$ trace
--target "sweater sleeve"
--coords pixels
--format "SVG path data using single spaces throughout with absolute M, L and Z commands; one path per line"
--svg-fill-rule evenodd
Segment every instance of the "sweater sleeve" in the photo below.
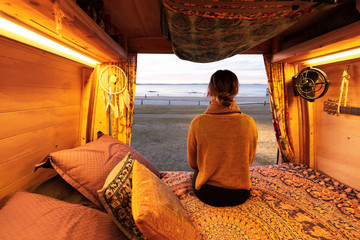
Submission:
M 188 162 L 191 168 L 195 170 L 198 170 L 197 161 L 197 145 L 196 140 L 194 134 L 193 123 L 191 123 L 188 134 L 187 145 L 187 150 Z
M 255 158 L 256 151 L 257 147 L 258 137 L 258 132 L 257 127 L 254 120 L 252 118 L 252 126 L 254 135 L 252 143 L 251 143 L 253 150 L 252 152 L 249 160 L 250 160 L 249 164 L 251 165 Z

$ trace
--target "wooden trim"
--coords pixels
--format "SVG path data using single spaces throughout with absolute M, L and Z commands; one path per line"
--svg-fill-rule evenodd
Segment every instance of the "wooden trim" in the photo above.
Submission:
M 309 167 L 314 168 L 316 167 L 316 148 L 315 141 L 316 129 L 315 124 L 316 126 L 314 119 L 315 121 L 314 106 L 315 102 L 307 102 L 308 106 L 309 126 L 309 163 Z
M 128 48 L 129 52 L 146 53 L 173 53 L 171 42 L 169 41 L 164 37 L 144 37 L 140 38 L 129 38 L 128 41 Z
M 12 0 L 11 4 L 4 2 L 0 2 L 0 11 L 13 18 L 12 21 L 18 21 L 39 31 L 51 38 L 56 39 L 66 45 L 68 45 L 80 52 L 92 57 L 101 62 L 117 62 L 127 58 L 127 52 L 119 45 L 94 22 L 73 0 L 51 1 L 37 1 L 35 5 L 33 1 Z M 57 7 L 62 13 L 61 23 L 61 28 L 57 23 L 54 12 Z
M 328 54 L 341 51 L 348 49 L 354 48 L 358 46 L 360 41 L 360 20 L 344 27 L 320 36 L 318 37 L 281 51 L 273 55 L 272 62 L 298 62 L 322 56 Z
M 80 107 L 81 105 L 80 122 L 80 141 L 82 146 L 88 142 L 89 142 L 88 128 L 89 122 L 89 118 L 90 112 L 92 112 L 92 102 L 91 94 L 93 90 L 92 88 L 93 82 L 95 80 L 92 76 L 94 72 L 92 69 L 87 68 L 83 68 L 82 71 L 82 87 L 81 102 Z

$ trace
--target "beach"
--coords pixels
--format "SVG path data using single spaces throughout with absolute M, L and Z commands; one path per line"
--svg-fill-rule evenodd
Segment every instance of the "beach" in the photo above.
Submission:
M 203 113 L 206 109 L 210 98 L 200 97 L 176 97 L 154 96 L 145 97 L 136 97 L 134 112 L 131 146 L 139 152 L 150 161 L 161 171 L 192 171 L 187 162 L 187 151 L 186 147 L 188 130 L 192 119 L 198 114 Z M 252 166 L 275 164 L 277 156 L 277 145 L 273 128 L 268 97 L 237 97 L 235 100 L 238 104 L 242 112 L 253 117 L 257 126 L 259 135 L 258 144 L 256 155 Z

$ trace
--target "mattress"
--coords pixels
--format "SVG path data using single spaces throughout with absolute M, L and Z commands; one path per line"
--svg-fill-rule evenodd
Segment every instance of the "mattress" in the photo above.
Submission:
M 162 179 L 173 191 L 178 196 L 200 234 L 202 239 L 308 239 L 360 239 L 360 221 L 359 192 L 330 178 L 319 172 L 304 166 L 296 164 L 281 164 L 270 166 L 259 166 L 251 168 L 251 179 L 252 183 L 251 196 L 244 204 L 233 207 L 214 207 L 204 204 L 194 195 L 191 185 L 192 172 L 162 172 Z
M 340 183 L 321 173 L 305 166 L 296 164 L 282 164 L 278 165 L 250 167 L 252 185 L 251 196 L 243 205 L 231 207 L 213 207 L 203 203 L 195 196 L 192 187 L 193 172 L 183 171 L 169 171 L 161 172 L 161 179 L 176 195 L 189 216 L 201 239 L 262 239 L 360 239 L 360 208 L 359 204 L 360 192 Z M 127 239 L 111 220 L 109 216 L 57 175 L 43 183 L 35 185 L 26 192 L 19 192 L 1 209 L 0 222 L 6 221 L 8 228 L 0 228 L 0 239 L 22 239 L 18 236 L 28 236 L 28 239 L 48 239 L 48 236 L 57 236 L 57 239 L 80 239 L 79 236 L 83 236 L 83 230 L 87 231 L 87 239 L 98 239 L 99 234 L 104 239 Z M 90 232 L 84 229 L 90 228 L 99 230 Z M 19 227 L 20 221 L 23 227 L 14 230 L 15 226 Z M 75 221 L 68 221 L 69 217 Z M 45 233 L 42 226 L 46 226 Z

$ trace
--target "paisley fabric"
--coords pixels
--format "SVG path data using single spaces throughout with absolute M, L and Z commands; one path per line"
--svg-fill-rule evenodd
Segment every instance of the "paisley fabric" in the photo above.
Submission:
M 309 7 L 319 8 L 315 3 L 331 4 L 335 2 L 332 0 L 322 0 L 314 2 L 312 1 L 292 1 L 266 0 L 262 1 L 254 0 L 234 0 L 230 1 L 226 0 L 212 0 L 208 1 L 198 0 L 163 0 L 163 5 L 167 8 L 175 12 L 181 12 L 190 15 L 201 16 L 210 18 L 233 19 L 266 19 L 270 17 L 272 18 L 289 17 L 302 14 L 300 10 L 308 10 Z
M 194 196 L 191 184 L 192 172 L 163 172 L 162 179 L 177 195 L 190 216 L 202 239 L 307 239 L 360 239 L 360 211 L 359 202 L 360 192 L 338 182 L 310 168 L 296 164 L 282 164 L 280 165 L 251 167 L 251 174 L 252 185 L 251 196 L 244 204 L 233 207 L 214 207 L 204 204 Z
M 319 6 L 315 9 L 314 2 L 310 1 L 256 1 L 252 0 L 240 1 L 208 1 L 194 0 L 190 1 L 176 0 L 163 0 L 162 25 L 162 33 L 171 41 L 174 53 L 181 59 L 196 62 L 212 62 L 224 59 L 245 51 L 277 35 L 290 27 L 304 16 L 316 11 L 320 8 L 329 6 L 330 1 Z
M 129 100 L 128 108 L 124 107 L 122 110 L 122 114 L 117 118 L 112 111 L 110 115 L 111 119 L 111 136 L 121 141 L 130 146 L 131 140 L 131 135 L 133 116 L 134 104 L 135 94 L 136 80 L 137 58 L 137 53 L 130 53 L 128 56 L 127 62 L 122 62 L 118 64 L 124 71 L 127 77 L 128 82 L 127 83 L 127 91 L 129 95 Z M 121 98 L 118 97 L 114 99 L 120 107 L 121 103 Z

